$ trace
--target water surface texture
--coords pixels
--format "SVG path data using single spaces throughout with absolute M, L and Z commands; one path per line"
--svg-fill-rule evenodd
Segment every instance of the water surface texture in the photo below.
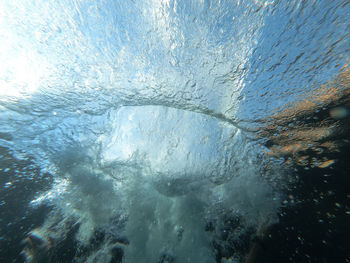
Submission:
M 344 156 L 349 147 L 350 41 L 350 4 L 348 0 L 316 1 L 239 1 L 113 0 L 90 1 L 72 0 L 52 1 L 36 0 L 20 1 L 0 1 L 0 184 L 0 258 L 2 262 L 165 262 L 264 262 L 314 262 L 350 262 L 348 246 L 339 231 L 350 233 L 347 222 L 350 218 L 349 193 L 343 186 L 349 185 L 347 160 Z M 313 218 L 307 224 L 316 225 L 314 232 L 321 233 L 317 240 L 312 240 L 299 218 Z M 339 240 L 336 250 L 331 240 Z

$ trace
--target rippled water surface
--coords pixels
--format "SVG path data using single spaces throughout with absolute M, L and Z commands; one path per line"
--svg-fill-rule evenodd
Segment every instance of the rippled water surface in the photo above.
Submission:
M 89 1 L 72 0 L 56 1 L 0 1 L 0 261 L 9 262 L 231 262 L 350 262 L 346 237 L 350 232 L 348 221 L 350 217 L 348 167 L 350 99 L 350 71 L 349 66 L 350 42 L 349 1 L 257 1 L 183 1 L 161 0 Z

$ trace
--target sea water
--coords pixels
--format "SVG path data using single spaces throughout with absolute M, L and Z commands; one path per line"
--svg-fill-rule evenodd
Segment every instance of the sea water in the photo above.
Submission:
M 13 1 L 0 3 L 0 145 L 13 162 L 29 162 L 35 169 L 20 174 L 20 168 L 13 170 L 17 181 L 4 182 L 4 192 L 14 183 L 25 180 L 49 182 L 39 190 L 29 188 L 31 199 L 26 204 L 28 210 L 49 205 L 50 211 L 37 229 L 32 228 L 22 253 L 28 262 L 49 261 L 56 246 L 75 229 L 72 238 L 78 251 L 73 253 L 76 262 L 103 262 L 123 260 L 128 263 L 149 262 L 240 262 L 248 252 L 249 244 L 261 229 L 277 222 L 289 174 L 281 165 L 281 160 L 266 155 L 267 148 L 258 132 L 271 115 L 290 103 L 299 101 L 306 90 L 311 90 L 329 80 L 346 62 L 349 49 L 346 45 L 348 23 L 345 19 L 350 9 L 346 1 L 158 1 Z M 96 233 L 104 233 L 95 247 L 91 245 L 96 238 Z

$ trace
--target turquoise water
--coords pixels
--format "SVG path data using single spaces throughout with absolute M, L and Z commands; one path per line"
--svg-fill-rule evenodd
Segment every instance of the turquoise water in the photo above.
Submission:
M 347 1 L 66 1 L 13 1 L 0 3 L 0 133 L 2 185 L 0 205 L 3 228 L 22 233 L 17 239 L 31 237 L 18 246 L 27 262 L 57 261 L 57 255 L 73 255 L 61 262 L 104 262 L 140 262 L 243 262 L 255 237 L 262 231 L 280 221 L 281 210 L 291 206 L 288 193 L 297 183 L 294 166 L 286 163 L 289 156 L 266 154 L 272 151 L 267 141 L 274 141 L 283 131 L 268 123 L 278 115 L 284 121 L 286 109 L 301 103 L 312 94 L 319 94 L 309 99 L 318 111 L 331 104 L 321 96 L 334 88 L 329 83 L 346 70 L 349 57 L 349 5 Z M 289 127 L 296 126 L 301 130 L 311 125 L 298 126 L 303 119 L 297 114 Z M 77 251 L 57 247 L 67 239 Z M 0 241 L 8 245 L 10 234 L 3 230 Z M 346 105 L 342 106 L 342 120 L 348 117 Z M 8 202 L 23 192 L 23 198 Z M 17 212 L 10 213 L 12 207 L 21 207 Z M 274 135 L 264 133 L 271 126 Z M 338 84 L 346 90 L 347 84 Z

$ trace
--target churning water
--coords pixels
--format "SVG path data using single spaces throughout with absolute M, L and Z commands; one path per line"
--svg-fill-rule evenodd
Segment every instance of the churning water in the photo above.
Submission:
M 348 119 L 349 69 L 349 23 L 350 6 L 348 0 L 324 1 L 243 1 L 109 0 L 93 1 L 67 0 L 59 1 L 0 1 L 0 147 L 1 153 L 0 232 L 1 258 L 3 262 L 150 262 L 252 262 L 253 240 L 266 238 L 269 227 L 279 222 L 282 209 L 296 202 L 290 193 L 299 180 L 295 167 L 327 169 L 336 162 L 328 156 L 317 157 L 319 152 L 336 152 L 334 133 L 345 143 L 344 126 Z M 337 202 L 345 215 L 349 215 L 345 203 Z

